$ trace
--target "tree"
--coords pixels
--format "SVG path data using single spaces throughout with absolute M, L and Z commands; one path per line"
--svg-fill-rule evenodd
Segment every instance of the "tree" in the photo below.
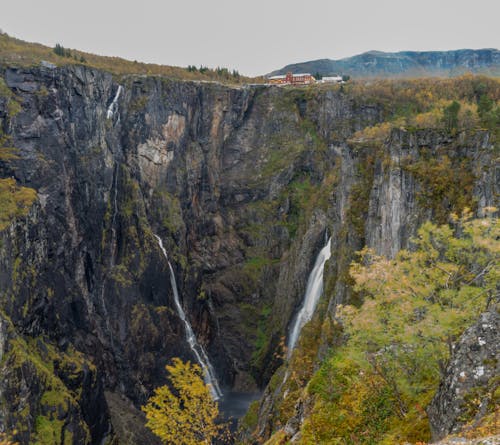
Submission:
M 460 103 L 454 100 L 451 104 L 444 109 L 444 121 L 447 131 L 453 131 L 458 129 L 458 114 L 460 110 Z
M 357 438 L 357 444 L 419 442 L 430 440 L 429 422 L 424 409 L 435 394 L 442 377 L 441 372 L 450 356 L 451 346 L 464 330 L 478 319 L 481 312 L 498 302 L 500 297 L 500 220 L 492 215 L 495 209 L 484 209 L 490 216 L 476 220 L 466 211 L 461 219 L 452 215 L 452 224 L 439 226 L 426 221 L 419 230 L 411 250 L 401 250 L 394 259 L 385 258 L 366 248 L 362 250 L 359 262 L 352 264 L 350 272 L 355 282 L 355 290 L 364 296 L 364 303 L 359 307 L 351 305 L 336 306 L 336 318 L 342 321 L 346 343 L 340 347 L 327 359 L 308 385 L 308 390 L 317 397 L 311 413 L 304 423 L 301 443 L 352 443 L 352 437 Z
M 208 386 L 204 383 L 200 367 L 189 362 L 184 363 L 178 358 L 173 358 L 173 364 L 166 366 L 171 387 L 167 385 L 155 389 L 154 394 L 142 408 L 146 415 L 147 421 L 146 426 L 166 444 L 190 445 L 201 444 L 210 444 L 222 431 L 223 427 L 215 423 L 219 413 L 217 402 L 213 400 Z
M 68 58 L 72 57 L 72 55 L 71 50 L 65 48 L 61 45 L 58 42 L 53 49 L 53 52 L 59 56 L 64 57 L 68 57 Z
M 6 434 L 2 432 L 0 432 L 0 445 L 17 445 L 17 443 L 12 442 Z
M 491 99 L 485 94 L 482 94 L 479 99 L 478 104 L 477 111 L 480 117 L 484 118 L 485 114 L 491 111 L 493 107 L 494 101 Z
M 65 57 L 65 50 L 63 46 L 58 43 L 57 43 L 53 49 L 54 53 L 62 57 Z

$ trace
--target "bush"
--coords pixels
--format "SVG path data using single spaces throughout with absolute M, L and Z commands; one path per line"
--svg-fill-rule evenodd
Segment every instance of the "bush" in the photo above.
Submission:
M 437 226 L 429 222 L 421 226 L 412 251 L 401 251 L 394 260 L 378 256 L 368 249 L 362 251 L 360 261 L 352 265 L 351 273 L 356 283 L 356 291 L 365 295 L 365 303 L 359 308 L 349 305 L 338 308 L 337 315 L 343 320 L 348 341 L 327 360 L 309 383 L 308 391 L 315 397 L 314 407 L 303 428 L 304 443 L 335 443 L 388 444 L 429 440 L 430 432 L 425 408 L 432 398 L 439 384 L 441 376 L 440 370 L 449 357 L 449 345 L 485 310 L 490 298 L 494 298 L 500 278 L 500 222 L 496 217 L 474 220 L 466 213 L 461 219 L 454 217 L 453 225 Z

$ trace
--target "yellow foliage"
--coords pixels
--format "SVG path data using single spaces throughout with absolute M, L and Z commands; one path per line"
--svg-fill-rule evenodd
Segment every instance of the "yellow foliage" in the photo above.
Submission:
M 0 445 L 17 445 L 17 443 L 11 441 L 5 433 L 0 432 Z
M 441 379 L 440 367 L 449 357 L 449 342 L 457 338 L 486 308 L 488 301 L 495 298 L 500 277 L 500 221 L 491 214 L 488 218 L 474 220 L 468 211 L 461 218 L 453 217 L 453 226 L 425 223 L 419 231 L 412 251 L 401 251 L 395 259 L 384 258 L 367 249 L 362 250 L 360 262 L 352 264 L 351 273 L 355 281 L 355 289 L 366 298 L 361 308 L 350 305 L 336 307 L 336 316 L 343 321 L 347 341 L 344 346 L 336 350 L 309 382 L 308 391 L 313 397 L 314 404 L 302 425 L 302 444 L 392 444 L 408 442 L 428 441 L 431 435 L 425 408 L 433 397 Z M 485 417 L 484 430 L 488 433 L 493 417 L 489 415 Z
M 410 119 L 410 125 L 419 128 L 440 128 L 443 118 L 443 113 L 441 109 L 433 109 L 433 110 L 415 115 L 415 116 Z
M 275 432 L 268 441 L 266 441 L 264 445 L 285 445 L 287 442 L 287 438 L 286 433 L 282 430 L 278 430 L 280 431 Z
M 36 199 L 36 191 L 30 188 L 19 186 L 13 178 L 7 178 L 3 179 L 0 179 L 0 231 L 6 228 L 14 218 L 26 215 L 30 207 Z
M 209 387 L 204 383 L 200 367 L 189 362 L 184 363 L 178 358 L 173 358 L 173 365 L 167 365 L 168 377 L 172 386 L 172 390 L 166 385 L 155 389 L 154 394 L 142 409 L 146 415 L 147 421 L 146 426 L 166 444 L 186 445 L 209 444 L 222 432 L 223 426 L 215 424 L 218 416 L 218 403 L 212 399 Z
M 392 128 L 396 127 L 397 123 L 384 122 L 382 123 L 371 127 L 367 127 L 362 130 L 356 132 L 352 138 L 352 142 L 359 143 L 380 143 L 385 141 L 390 135 Z
M 15 148 L 11 148 L 4 147 L 0 148 L 0 161 L 8 161 L 20 159 L 18 155 L 17 154 L 18 150 Z
M 32 66 L 38 64 L 43 60 L 59 65 L 84 65 L 108 71 L 116 75 L 135 74 L 168 76 L 175 79 L 198 80 L 214 80 L 222 82 L 235 83 L 248 82 L 250 78 L 242 76 L 235 77 L 225 72 L 219 73 L 213 69 L 207 69 L 202 72 L 191 72 L 184 68 L 132 61 L 117 57 L 102 56 L 72 49 L 71 52 L 74 57 L 63 57 L 55 54 L 52 48 L 36 43 L 27 42 L 11 37 L 6 34 L 0 34 L 0 60 L 10 65 L 17 66 Z M 260 79 L 251 79 L 255 82 Z

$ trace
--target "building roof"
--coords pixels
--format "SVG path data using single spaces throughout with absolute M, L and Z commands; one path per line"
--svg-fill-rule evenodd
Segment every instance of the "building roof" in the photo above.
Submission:
M 271 76 L 267 79 L 273 80 L 282 79 L 284 79 L 288 76 L 284 75 L 274 75 L 276 76 Z M 293 77 L 313 76 L 309 73 L 295 73 L 297 74 L 292 74 Z

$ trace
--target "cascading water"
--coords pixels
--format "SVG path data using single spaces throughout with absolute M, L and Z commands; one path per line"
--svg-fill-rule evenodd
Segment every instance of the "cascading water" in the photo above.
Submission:
M 167 261 L 170 273 L 170 279 L 173 292 L 175 305 L 179 316 L 184 323 L 186 335 L 186 339 L 197 361 L 203 370 L 205 383 L 209 386 L 212 396 L 216 400 L 220 399 L 223 395 L 218 383 L 215 373 L 215 371 L 203 347 L 198 342 L 191 326 L 181 305 L 180 301 L 174 272 L 166 251 L 164 247 L 161 239 L 158 235 L 154 235 L 158 242 L 160 248 Z
M 291 331 L 287 346 L 289 351 L 287 353 L 289 358 L 295 346 L 302 328 L 312 317 L 323 291 L 323 276 L 325 263 L 331 256 L 331 237 L 330 237 L 318 255 L 313 268 L 308 278 L 303 304 L 297 315 Z
M 107 116 L 106 114 L 107 119 L 111 119 L 116 111 L 117 107 L 117 103 L 123 88 L 121 85 L 119 85 L 115 95 L 112 102 L 109 106 L 107 110 Z

